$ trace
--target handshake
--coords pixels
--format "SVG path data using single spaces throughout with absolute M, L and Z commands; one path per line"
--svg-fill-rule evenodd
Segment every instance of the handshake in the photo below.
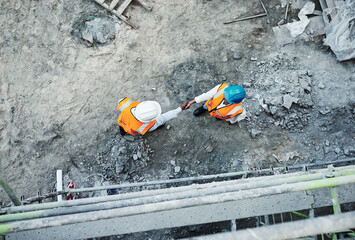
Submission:
M 192 104 L 197 102 L 195 100 L 191 100 L 191 101 L 183 103 L 180 107 L 183 111 L 184 110 L 189 109 Z

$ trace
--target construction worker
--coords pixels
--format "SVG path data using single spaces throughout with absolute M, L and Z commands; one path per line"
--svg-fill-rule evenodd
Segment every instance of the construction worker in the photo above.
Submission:
M 124 98 L 119 101 L 118 110 L 119 112 L 118 123 L 120 127 L 120 131 L 123 136 L 126 133 L 133 135 L 137 135 L 139 134 L 144 135 L 145 133 L 153 131 L 175 117 L 183 110 L 185 110 L 187 103 L 182 104 L 179 108 L 170 111 L 163 114 L 161 114 L 161 107 L 159 103 L 155 101 L 145 101 L 140 103 L 129 98 Z
M 246 114 L 242 106 L 242 101 L 246 95 L 245 90 L 242 86 L 236 85 L 227 85 L 225 82 L 216 86 L 211 90 L 196 97 L 192 100 L 185 106 L 187 110 L 192 104 L 206 101 L 204 105 L 196 109 L 193 113 L 196 117 L 207 111 L 212 117 L 216 117 L 218 120 L 221 119 L 227 120 L 228 124 L 232 124 L 244 118 Z

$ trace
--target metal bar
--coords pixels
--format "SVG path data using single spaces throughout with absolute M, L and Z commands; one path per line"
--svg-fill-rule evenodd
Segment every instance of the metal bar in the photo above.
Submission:
M 113 185 L 96 187 L 76 189 L 66 189 L 66 193 L 84 192 L 91 191 L 108 190 L 106 189 L 118 188 L 120 189 L 125 188 L 129 188 L 142 186 L 157 185 L 166 184 L 179 183 L 193 181 L 211 180 L 214 179 L 222 179 L 232 177 L 240 177 L 244 175 L 246 173 L 251 173 L 252 171 L 247 172 L 243 171 L 238 172 L 226 173 L 211 175 L 207 175 L 192 177 L 183 178 L 175 179 L 163 180 L 147 182 L 143 182 L 124 184 Z M 260 171 L 264 172 L 262 173 L 270 173 L 270 169 L 264 169 Z M 284 171 L 284 167 L 279 167 L 280 171 Z
M 150 196 L 155 196 L 165 194 L 174 194 L 191 190 L 196 190 L 206 188 L 210 189 L 221 186 L 226 186 L 239 184 L 239 190 L 255 187 L 262 187 L 287 183 L 291 183 L 299 181 L 306 181 L 320 179 L 324 177 L 324 174 L 328 173 L 327 168 L 315 171 L 291 173 L 280 175 L 269 176 L 254 178 L 233 180 L 220 182 L 215 182 L 204 184 L 195 184 L 188 186 L 170 188 L 166 189 L 148 190 L 140 192 L 136 192 L 102 197 L 80 199 L 73 201 L 54 202 L 7 208 L 2 209 L 8 213 L 12 213 L 47 209 L 59 207 L 72 206 L 84 205 L 102 202 L 114 201 L 128 199 L 140 198 Z M 355 166 L 338 167 L 333 171 L 334 176 L 346 175 L 355 171 Z M 110 188 L 114 188 L 111 185 Z
M 57 170 L 56 174 L 57 182 L 56 187 L 58 192 L 61 192 L 63 190 L 62 175 L 62 170 Z M 63 200 L 62 197 L 62 195 L 57 195 L 57 201 L 59 202 Z
M 269 216 L 267 215 L 264 216 L 265 225 L 269 225 L 270 224 L 269 221 Z
M 267 16 L 267 13 L 261 13 L 263 14 L 259 14 L 247 17 L 237 19 L 228 21 L 226 22 L 224 22 L 224 24 L 228 24 L 241 21 L 252 19 L 262 17 Z
M 4 190 L 15 206 L 20 206 L 21 204 L 21 202 L 11 188 L 5 181 L 6 180 L 3 180 L 0 176 L 0 185 Z
M 247 173 L 253 173 L 253 171 L 243 171 L 238 172 L 226 173 L 211 175 L 206 175 L 194 177 L 181 178 L 177 179 L 161 180 L 157 181 L 145 182 L 134 183 L 104 186 L 88 188 L 76 189 L 66 189 L 65 193 L 72 193 L 79 192 L 94 191 L 105 190 L 115 188 L 120 188 L 118 189 L 143 186 L 156 185 L 166 184 L 179 183 L 191 181 L 200 181 L 205 180 L 220 179 L 232 177 L 240 177 Z M 337 164 L 346 163 L 350 162 L 355 161 L 355 158 L 351 158 L 342 160 L 334 161 L 330 161 L 321 163 L 317 163 L 307 164 L 308 167 L 321 166 L 326 166 L 330 164 Z M 296 165 L 294 166 L 288 166 L 288 169 L 301 169 L 306 165 Z M 270 173 L 270 169 L 263 169 L 259 171 L 262 173 Z M 279 167 L 274 170 L 284 171 L 286 167 Z
M 333 205 L 333 208 L 334 214 L 338 214 L 341 213 L 341 208 L 339 200 L 337 188 L 335 187 L 330 187 L 330 191 Z
M 255 239 L 272 240 L 294 239 L 307 236 L 320 234 L 330 232 L 340 231 L 349 228 L 355 228 L 355 212 L 348 212 L 345 213 L 310 219 L 267 226 L 263 228 L 258 228 L 242 230 L 234 232 L 223 233 L 206 236 L 194 237 L 189 239 L 196 240 L 233 240 L 235 239 L 242 240 L 246 239 L 251 240 Z
M 61 192 L 55 191 L 57 192 L 54 192 L 42 195 L 43 196 L 38 196 L 30 198 L 28 198 L 22 201 L 22 204 L 28 204 L 39 201 L 46 199 L 46 198 L 55 197 L 59 195 L 61 195 L 65 193 L 64 191 L 59 191 Z
M 213 187 L 201 188 L 192 189 L 173 193 L 160 194 L 160 195 L 155 194 L 151 196 L 130 199 L 117 201 L 113 201 L 100 203 L 81 206 L 73 206 L 68 208 L 64 208 L 44 210 L 21 213 L 11 214 L 0 216 L 0 223 L 5 222 L 20 220 L 39 218 L 69 214 L 97 211 L 118 208 L 141 205 L 188 198 L 191 197 L 200 197 L 219 194 L 244 190 L 247 190 L 273 186 L 277 186 L 281 184 L 293 183 L 303 181 L 321 179 L 325 176 L 322 174 L 313 174 L 315 175 L 303 176 L 297 176 L 285 179 L 278 179 L 261 182 L 254 182 L 242 184 L 237 184 L 238 180 L 231 181 L 235 184 L 233 185 L 228 182 L 221 185 Z M 334 176 L 341 176 L 343 172 L 334 173 Z M 275 224 L 275 219 L 273 214 L 272 216 L 273 220 L 273 224 Z M 354 176 L 355 172 L 353 172 Z
M 260 0 L 261 5 L 264 11 L 267 15 L 266 18 L 267 16 L 267 22 L 269 25 L 270 21 L 268 15 L 268 13 L 263 2 L 261 1 L 263 0 Z
M 330 178 L 305 182 L 289 184 L 264 188 L 247 190 L 201 197 L 195 197 L 186 199 L 169 201 L 122 208 L 75 214 L 71 214 L 69 218 L 61 216 L 14 222 L 0 225 L 0 234 L 8 234 L 8 233 L 28 230 L 55 226 L 101 220 L 103 219 L 120 218 L 118 217 L 137 215 L 164 211 L 183 208 L 226 202 L 234 201 L 278 194 L 311 190 L 316 189 L 331 187 L 355 183 L 355 175 L 349 175 L 340 177 Z

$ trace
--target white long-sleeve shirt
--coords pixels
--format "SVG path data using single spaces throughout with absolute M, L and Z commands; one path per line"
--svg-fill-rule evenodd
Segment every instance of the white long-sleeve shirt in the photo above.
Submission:
M 156 121 L 155 124 L 147 131 L 150 132 L 156 130 L 156 129 L 172 119 L 176 118 L 178 115 L 182 110 L 179 106 L 178 108 L 174 109 L 162 114 L 154 120 Z M 136 108 L 133 108 L 131 111 L 131 112 L 135 118 L 137 118 L 135 114 Z
M 211 98 L 217 93 L 219 88 L 221 85 L 219 84 L 212 89 L 207 92 L 200 95 L 194 98 L 194 100 L 197 102 L 195 103 L 200 103 L 206 101 Z M 243 113 L 236 116 L 229 119 L 226 119 L 226 121 L 231 122 L 229 123 L 233 124 L 238 121 L 238 119 L 239 115 L 245 114 L 245 110 L 244 109 Z M 227 106 L 222 102 L 218 107 L 219 108 L 223 108 L 221 107 Z
M 169 111 L 165 113 L 160 115 L 160 116 L 155 119 L 156 123 L 147 131 L 150 132 L 156 130 L 156 129 L 172 119 L 176 118 L 178 115 L 182 110 L 179 106 L 178 108 Z M 137 119 L 136 115 L 135 114 L 136 108 L 133 108 L 131 111 L 131 112 L 136 119 Z M 123 99 L 123 98 L 119 100 L 120 103 Z

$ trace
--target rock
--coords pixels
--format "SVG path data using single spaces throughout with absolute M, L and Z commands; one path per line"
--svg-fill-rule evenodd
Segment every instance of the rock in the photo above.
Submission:
M 241 54 L 237 53 L 235 53 L 234 52 L 233 57 L 235 60 L 240 60 L 242 58 Z
M 130 135 L 125 135 L 124 138 L 125 139 L 128 141 L 129 141 L 133 142 L 134 140 L 134 136 Z
M 175 166 L 176 164 L 174 160 L 172 160 L 170 161 L 171 165 Z
M 292 105 L 292 103 L 296 103 L 300 100 L 297 98 L 293 97 L 289 95 L 284 95 L 283 98 L 283 106 L 288 109 L 290 109 Z
M 309 70 L 308 69 L 307 74 L 310 78 L 311 77 L 313 76 L 313 72 Z
M 325 87 L 325 86 L 321 81 L 318 85 L 318 86 L 320 89 L 324 89 Z
M 249 60 L 253 61 L 257 61 L 257 57 L 251 57 L 251 59 Z
M 243 86 L 247 88 L 251 87 L 251 83 L 249 82 L 245 82 L 244 84 L 243 82 Z
M 205 150 L 210 153 L 213 151 L 213 146 L 211 145 L 209 145 L 205 147 Z
M 250 149 L 244 149 L 244 153 L 247 153 L 249 150 Z
M 258 135 L 262 133 L 262 132 L 258 130 L 252 129 L 251 132 L 251 137 L 254 138 Z
M 104 37 L 103 33 L 102 32 L 98 32 L 96 36 L 96 38 L 97 42 L 102 43 L 106 43 L 107 41 Z
M 316 146 L 315 149 L 317 151 L 319 151 L 320 147 L 318 146 Z
M 282 103 L 282 96 L 276 96 L 278 97 L 274 97 L 270 102 L 270 104 L 275 106 L 283 104 Z
M 181 167 L 179 166 L 175 166 L 174 171 L 176 172 L 174 173 L 179 173 L 181 169 Z
M 227 62 L 228 60 L 228 56 L 226 55 L 225 54 L 222 58 L 222 62 Z
M 137 152 L 137 157 L 140 158 L 142 157 L 142 155 L 140 151 Z
M 348 147 L 344 148 L 344 154 L 347 156 L 353 156 L 355 152 L 355 149 L 351 147 Z
M 142 62 L 142 59 L 141 58 L 137 58 L 136 61 L 138 62 Z
M 158 90 L 154 87 L 152 88 L 150 89 L 154 91 Z
M 335 151 L 336 155 L 337 154 L 341 153 L 341 149 L 338 147 L 336 147 L 334 151 Z
M 269 109 L 270 109 L 270 113 L 273 115 L 277 112 L 278 108 L 275 106 L 270 106 Z
M 329 146 L 330 144 L 328 140 L 326 140 L 325 143 L 326 146 Z
M 290 82 L 293 83 L 297 83 L 298 81 L 298 73 L 295 71 L 291 73 L 290 76 Z
M 286 162 L 289 160 L 293 160 L 294 158 L 299 157 L 299 153 L 295 151 L 291 152 L 286 153 Z
M 135 160 L 139 159 L 138 158 L 137 154 L 133 154 L 133 159 Z
M 168 130 L 172 127 L 170 125 L 167 125 L 166 129 Z
M 322 109 L 318 111 L 323 115 L 325 115 L 331 112 L 329 109 Z
M 92 44 L 94 40 L 93 37 L 93 36 L 89 31 L 87 28 L 82 34 L 82 38 Z

